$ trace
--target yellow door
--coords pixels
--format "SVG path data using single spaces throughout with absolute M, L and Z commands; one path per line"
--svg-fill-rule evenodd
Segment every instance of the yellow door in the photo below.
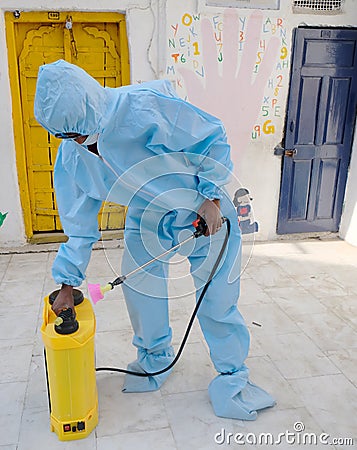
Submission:
M 53 169 L 58 146 L 60 142 L 40 126 L 34 118 L 33 107 L 36 83 L 39 66 L 62 59 L 80 66 L 98 80 L 103 86 L 114 87 L 129 84 L 129 60 L 125 20 L 123 14 L 113 13 L 50 12 L 29 12 L 18 15 L 8 12 L 5 15 L 7 37 L 10 78 L 13 102 L 13 110 L 14 132 L 21 199 L 27 236 L 31 241 L 44 239 L 48 242 L 59 239 L 55 232 L 61 231 L 61 226 L 57 210 L 55 194 L 53 186 Z M 123 229 L 126 209 L 122 206 L 111 203 L 104 203 L 98 218 L 101 231 Z

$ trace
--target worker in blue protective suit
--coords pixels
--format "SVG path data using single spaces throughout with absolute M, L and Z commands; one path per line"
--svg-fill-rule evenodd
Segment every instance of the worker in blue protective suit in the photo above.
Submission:
M 219 120 L 178 97 L 168 81 L 160 80 L 117 88 L 104 88 L 79 67 L 60 60 L 40 67 L 35 98 L 35 116 L 39 123 L 52 134 L 63 139 L 58 151 L 54 172 L 55 188 L 60 218 L 68 241 L 61 245 L 53 265 L 53 277 L 62 287 L 53 305 L 56 314 L 67 308 L 74 310 L 72 290 L 84 280 L 92 246 L 99 238 L 97 215 L 103 201 L 108 200 L 128 206 L 124 237 L 126 243 L 122 266 L 123 273 L 127 273 L 180 241 L 193 231 L 192 223 L 199 214 L 208 224 L 207 236 L 194 239 L 190 248 L 181 248 L 188 258 L 198 297 L 218 256 L 225 234 L 221 216 L 229 218 L 232 226 L 226 254 L 208 289 L 198 313 L 198 319 L 209 348 L 213 363 L 219 375 L 209 384 L 209 394 L 215 413 L 219 416 L 254 421 L 258 410 L 274 405 L 274 401 L 269 394 L 249 381 L 247 368 L 244 363 L 249 350 L 249 333 L 238 308 L 241 238 L 234 207 L 224 188 L 230 177 L 232 165 L 224 128 Z M 127 369 L 142 372 L 155 372 L 167 367 L 174 359 L 168 313 L 168 256 L 127 279 L 122 286 L 134 333 L 133 343 L 137 348 L 137 358 Z M 145 378 L 126 374 L 123 389 L 124 393 L 158 390 L 170 372 Z

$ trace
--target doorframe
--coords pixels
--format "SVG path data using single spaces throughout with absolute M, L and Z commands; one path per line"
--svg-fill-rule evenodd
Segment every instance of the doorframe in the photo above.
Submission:
M 31 212 L 30 194 L 28 184 L 25 144 L 25 139 L 23 125 L 23 115 L 22 110 L 18 60 L 16 44 L 16 23 L 60 23 L 63 16 L 66 17 L 69 15 L 75 20 L 82 23 L 92 23 L 94 20 L 98 22 L 119 23 L 120 43 L 120 59 L 122 79 L 122 85 L 130 84 L 130 71 L 128 42 L 126 28 L 126 20 L 125 14 L 117 12 L 87 12 L 62 10 L 60 11 L 41 11 L 21 12 L 18 17 L 14 12 L 5 11 L 5 28 L 9 76 L 9 81 L 11 94 L 12 118 L 15 155 L 18 179 L 19 192 L 25 231 L 25 236 L 29 242 L 42 242 L 46 241 L 46 237 L 50 236 L 50 242 L 59 242 L 67 239 L 64 234 L 59 232 L 51 233 L 39 233 L 37 238 L 33 231 L 33 224 Z

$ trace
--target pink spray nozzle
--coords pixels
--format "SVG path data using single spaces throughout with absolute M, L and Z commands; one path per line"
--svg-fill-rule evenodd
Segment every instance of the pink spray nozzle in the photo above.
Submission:
M 112 286 L 109 282 L 108 284 L 104 286 L 100 286 L 100 284 L 89 284 L 88 282 L 88 289 L 90 297 L 94 305 L 95 304 L 104 298 L 104 293 L 112 289 Z

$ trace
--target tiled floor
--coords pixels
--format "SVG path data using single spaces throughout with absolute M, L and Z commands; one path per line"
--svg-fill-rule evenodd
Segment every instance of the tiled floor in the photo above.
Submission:
M 54 246 L 28 246 L 26 252 L 0 253 L 0 347 L 3 362 L 0 371 L 0 450 L 54 450 L 58 449 L 109 450 L 129 449 L 151 450 L 241 448 L 264 448 L 275 446 L 282 449 L 308 447 L 315 448 L 353 448 L 345 439 L 352 438 L 357 445 L 357 332 L 357 249 L 340 240 L 283 241 L 268 243 L 246 244 L 244 248 L 244 270 L 242 274 L 240 309 L 246 319 L 252 338 L 251 351 L 247 362 L 251 372 L 251 379 L 274 395 L 277 401 L 276 407 L 259 413 L 255 423 L 218 418 L 213 414 L 206 387 L 216 374 L 196 322 L 182 357 L 165 385 L 157 393 L 123 394 L 121 390 L 123 375 L 106 372 L 97 373 L 100 419 L 97 428 L 85 440 L 60 442 L 50 430 L 42 342 L 39 330 L 41 325 L 43 297 L 56 288 L 50 274 L 51 264 L 55 255 Z M 121 291 L 120 286 L 95 306 L 97 323 L 96 344 L 97 365 L 122 367 L 135 358 L 130 326 Z M 179 344 L 193 306 L 192 285 L 189 279 L 181 280 L 187 268 L 185 261 L 172 264 L 171 292 L 174 298 L 170 302 L 175 348 Z M 123 249 L 115 241 L 105 250 L 95 249 L 88 271 L 88 281 L 105 283 L 114 277 L 110 266 L 119 268 Z M 294 424 L 305 429 L 299 432 L 294 431 Z M 332 443 L 334 438 L 340 439 L 336 445 L 323 445 Z M 272 436 L 278 441 L 271 445 Z

